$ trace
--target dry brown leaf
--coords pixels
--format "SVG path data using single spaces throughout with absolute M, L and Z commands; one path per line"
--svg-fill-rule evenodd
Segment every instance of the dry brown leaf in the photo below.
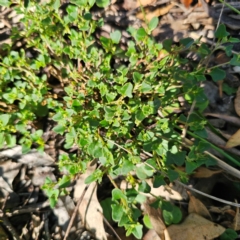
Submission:
M 210 206 L 209 208 L 209 212 L 211 212 L 219 214 L 225 214 L 226 212 L 230 213 L 228 212 L 232 210 L 231 207 L 232 206 L 226 205 L 226 206 L 219 208 L 221 207 Z M 234 215 L 232 215 L 232 212 L 231 215 L 234 216 L 235 216 L 235 211 L 233 211 L 234 213 Z
M 225 147 L 228 148 L 232 148 L 236 146 L 240 145 L 240 129 L 234 134 L 233 134 L 227 142 Z
M 200 240 L 212 239 L 216 238 L 222 234 L 225 230 L 225 228 L 206 219 L 194 213 L 191 213 L 184 221 L 183 223 L 176 225 L 172 225 L 168 227 L 165 231 L 165 240 L 191 240 L 195 239 Z
M 124 4 L 123 2 L 122 7 L 126 10 L 133 10 L 141 6 L 145 6 L 150 5 L 156 2 L 156 0 L 124 0 Z
M 181 0 L 181 3 L 187 8 L 189 8 L 193 1 L 194 0 Z
M 214 170 L 209 170 L 208 168 L 204 167 L 198 167 L 200 168 L 196 169 L 195 173 L 193 175 L 194 178 L 208 178 L 216 174 L 218 174 L 224 171 L 222 170 L 218 170 L 212 171 Z
M 149 230 L 148 231 L 143 237 L 142 240 L 162 240 L 158 235 L 153 229 L 151 229 Z
M 168 5 L 164 7 L 161 6 L 156 8 L 157 9 L 152 10 L 150 9 L 146 9 L 144 10 L 144 14 L 141 12 L 137 13 L 136 16 L 138 18 L 142 20 L 146 20 L 145 19 L 150 22 L 153 17 L 157 17 L 162 16 L 168 13 L 172 7 L 173 8 L 175 5 L 172 3 Z
M 236 214 L 233 221 L 231 228 L 232 228 L 236 231 L 240 230 L 240 219 L 239 208 L 236 209 Z
M 208 210 L 204 204 L 198 199 L 189 193 L 190 200 L 189 201 L 188 212 L 191 213 L 196 213 L 200 216 L 210 219 L 211 219 L 211 216 Z
M 238 156 L 240 156 L 240 151 L 238 149 L 234 148 L 228 148 L 228 149 L 224 147 L 226 145 L 226 141 L 224 140 L 219 136 L 211 131 L 207 128 L 206 127 L 207 135 L 208 135 L 207 138 L 208 141 L 215 144 L 215 145 L 220 146 L 223 148 L 227 149 L 225 150 L 227 151 L 234 154 Z M 227 134 L 222 131 L 219 130 L 218 132 L 224 137 L 227 139 L 230 139 L 231 135 Z M 219 154 L 215 152 L 216 156 L 223 157 L 220 155 L 216 155 Z
M 218 64 L 222 64 L 227 63 L 232 59 L 226 55 L 225 51 L 219 51 L 216 55 L 214 59 L 215 63 Z
M 88 230 L 94 234 L 96 239 L 99 240 L 103 240 L 107 239 L 107 238 L 104 227 L 103 222 L 102 208 L 97 198 L 97 194 L 96 193 L 97 189 L 97 185 L 95 181 L 89 185 L 89 186 L 86 192 L 78 210 L 82 221 L 87 230 Z M 92 165 L 90 164 L 88 167 L 86 172 L 80 176 L 76 183 L 76 185 L 74 191 L 74 198 L 78 200 L 82 194 L 86 186 L 87 186 L 84 181 L 87 177 L 93 173 L 96 168 L 96 164 Z
M 239 117 L 240 115 L 240 87 L 239 87 L 236 94 L 235 101 L 234 99 L 234 104 L 235 110 Z
M 166 228 L 165 224 L 164 223 L 161 210 L 159 209 L 160 208 L 156 209 L 150 206 L 150 202 L 147 201 L 143 204 L 145 212 L 149 215 L 150 220 L 153 227 L 153 228 L 161 239 L 162 240 L 164 240 L 164 231 Z

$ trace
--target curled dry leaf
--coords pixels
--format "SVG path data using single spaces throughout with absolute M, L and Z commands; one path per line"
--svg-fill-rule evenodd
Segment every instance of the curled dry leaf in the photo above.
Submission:
M 97 193 L 96 195 L 97 187 L 96 182 L 92 182 L 89 186 L 80 205 L 79 209 L 79 213 L 82 221 L 84 225 L 90 232 L 94 234 L 96 239 L 99 240 L 103 240 L 107 239 L 107 238 L 103 224 L 103 219 L 102 208 L 97 198 Z M 86 172 L 80 176 L 76 183 L 76 185 L 74 191 L 74 198 L 78 200 L 81 196 L 86 186 L 85 182 L 84 182 L 87 177 L 92 174 L 96 167 L 96 164 L 94 165 L 89 164 L 88 168 Z
M 234 229 L 236 231 L 240 230 L 240 220 L 239 207 L 238 209 L 237 207 L 236 212 L 231 228 Z
M 199 167 L 195 172 L 193 175 L 194 178 L 208 178 L 216 174 L 218 174 L 224 171 L 222 170 L 216 170 L 214 171 L 209 169 L 205 167 Z
M 194 213 L 190 213 L 183 223 L 176 225 L 172 225 L 168 227 L 165 231 L 165 240 L 191 240 L 195 239 L 199 240 L 214 239 L 220 236 L 225 230 L 225 228 L 206 219 Z
M 137 13 L 136 16 L 138 18 L 142 20 L 143 20 L 147 19 L 145 20 L 152 21 L 150 20 L 154 17 L 157 17 L 162 16 L 168 13 L 171 9 L 171 7 L 172 9 L 175 5 L 172 3 L 168 5 L 163 7 L 161 6 L 156 8 L 152 10 L 151 8 L 147 9 L 147 8 L 145 9 L 144 14 L 141 12 Z
M 187 8 L 189 8 L 193 1 L 194 0 L 181 0 L 181 3 Z
M 188 212 L 191 213 L 196 213 L 200 216 L 210 219 L 211 219 L 211 216 L 208 210 L 204 204 L 198 199 L 189 193 L 190 201 L 189 200 Z
M 226 145 L 226 141 L 224 140 L 219 136 L 211 131 L 209 130 L 211 129 L 205 128 L 207 132 L 207 140 L 212 143 L 213 143 L 218 146 L 222 146 L 222 147 Z M 229 152 L 234 154 L 238 156 L 240 156 L 240 151 L 238 149 L 234 148 L 227 148 L 229 149 L 225 149 Z M 227 139 L 230 139 L 231 135 L 225 133 L 221 131 L 219 131 L 220 134 Z M 222 157 L 221 155 L 217 155 L 217 153 L 214 154 L 217 156 Z
M 158 235 L 155 230 L 151 229 L 149 230 L 148 231 L 144 236 L 142 240 L 164 240 L 162 239 L 158 236 Z
M 228 148 L 232 148 L 236 146 L 240 145 L 240 129 L 234 134 L 233 134 L 227 142 L 225 147 Z
M 123 2 L 122 7 L 126 10 L 132 10 L 137 8 L 141 6 L 145 6 L 153 4 L 157 1 L 155 0 L 140 0 L 142 1 L 136 0 L 124 0 L 124 4 Z
M 239 117 L 240 115 L 240 86 L 237 91 L 235 101 L 234 99 L 234 104 L 235 110 Z

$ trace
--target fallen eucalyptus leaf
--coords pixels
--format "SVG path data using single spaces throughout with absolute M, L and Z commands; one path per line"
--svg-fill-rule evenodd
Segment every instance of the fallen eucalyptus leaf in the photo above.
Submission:
M 107 239 L 106 233 L 103 224 L 103 213 L 102 208 L 97 198 L 97 186 L 96 182 L 92 182 L 89 186 L 85 194 L 78 210 L 82 221 L 87 230 L 91 232 L 95 237 L 98 240 L 103 240 Z M 80 176 L 76 183 L 76 185 L 74 191 L 74 199 L 78 200 L 81 196 L 84 190 L 87 185 L 85 183 L 85 179 L 95 171 L 96 165 L 92 165 L 90 163 L 85 173 Z
M 200 216 L 210 219 L 211 219 L 211 216 L 208 210 L 204 204 L 198 199 L 189 193 L 189 197 L 190 199 L 188 208 L 188 212 L 191 213 L 196 213 Z
M 239 87 L 236 94 L 235 101 L 234 99 L 234 104 L 235 110 L 239 117 L 240 115 L 240 87 Z
M 194 213 L 190 213 L 187 217 L 183 223 L 176 225 L 172 225 L 168 227 L 165 231 L 165 240 L 191 240 L 195 239 L 199 240 L 214 239 L 220 236 L 225 230 L 225 228 L 198 215 Z
M 225 147 L 228 148 L 232 148 L 236 146 L 240 145 L 240 129 L 234 134 L 233 134 L 227 142 Z

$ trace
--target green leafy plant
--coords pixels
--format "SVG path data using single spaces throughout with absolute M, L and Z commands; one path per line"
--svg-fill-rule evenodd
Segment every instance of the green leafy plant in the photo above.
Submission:
M 34 126 L 34 122 L 46 116 L 55 121 L 56 125 L 53 129 L 56 133 L 64 136 L 65 142 L 64 149 L 70 149 L 73 145 L 79 148 L 78 154 L 61 155 L 58 162 L 60 171 L 66 174 L 55 183 L 47 178 L 43 188 L 50 199 L 53 208 L 60 194 L 66 194 L 65 187 L 75 175 L 85 171 L 89 162 L 96 158 L 100 167 L 85 180 L 86 184 L 96 181 L 101 182 L 103 177 L 110 176 L 112 181 L 121 174 L 133 186 L 129 190 L 119 190 L 114 183 L 111 202 L 112 219 L 125 228 L 127 235 L 133 234 L 138 239 L 142 238 L 141 212 L 138 206 L 146 200 L 142 193 L 150 193 L 150 188 L 145 180 L 153 177 L 153 187 L 159 187 L 177 179 L 185 181 L 196 168 L 204 164 L 208 166 L 216 164 L 214 159 L 203 152 L 212 147 L 220 152 L 220 149 L 207 141 L 205 127 L 208 123 L 201 113 L 207 107 L 208 101 L 200 84 L 206 80 L 206 76 L 211 77 L 213 81 L 223 80 L 225 73 L 220 66 L 208 67 L 207 63 L 212 54 L 226 43 L 235 43 L 236 39 L 229 37 L 224 25 L 220 25 L 215 35 L 218 41 L 215 48 L 211 49 L 204 43 L 188 38 L 183 39 L 176 45 L 170 38 L 158 44 L 151 36 L 151 32 L 158 24 L 157 18 L 152 19 L 146 28 L 135 29 L 130 26 L 128 30 L 132 37 L 128 42 L 126 50 L 120 47 L 121 32 L 117 31 L 111 33 L 109 38 L 103 37 L 97 38 L 94 31 L 103 24 L 102 19 L 92 20 L 91 8 L 96 3 L 98 7 L 106 7 L 110 1 L 98 0 L 86 0 L 84 1 L 71 1 L 63 10 L 59 0 L 36 4 L 32 1 L 15 3 L 15 10 L 23 16 L 21 22 L 24 26 L 22 30 L 12 29 L 12 45 L 4 44 L 5 55 L 0 57 L 1 94 L 0 99 L 0 147 L 6 146 L 11 147 L 18 143 L 22 145 L 24 153 L 29 151 L 34 142 L 42 152 L 44 148 L 43 131 Z M 181 219 L 180 209 L 157 197 L 155 206 L 162 209 L 164 219 L 166 224 L 178 223 Z M 52 92 L 53 88 L 50 83 L 51 78 L 57 81 L 64 91 L 63 97 Z M 231 53 L 229 46 L 223 48 L 231 58 L 229 64 L 239 66 L 240 62 L 239 56 Z M 189 108 L 193 106 L 191 114 L 185 114 L 179 102 L 178 97 L 184 97 Z M 181 133 L 184 128 L 187 135 L 196 138 L 191 146 L 184 143 Z M 186 57 L 189 52 L 195 53 L 201 59 L 197 63 Z M 19 49 L 13 44 L 20 39 L 24 39 L 24 46 Z M 240 165 L 233 157 L 224 153 L 231 163 Z M 10 6 L 11 1 L 0 1 L 2 6 Z M 186 166 L 186 172 L 181 172 L 176 166 Z M 149 221 L 145 218 L 144 223 L 149 227 Z M 34 55 L 28 56 L 27 51 L 32 51 Z
M 221 240 L 233 240 L 237 238 L 238 236 L 238 234 L 232 229 L 226 229 L 226 230 L 220 237 Z

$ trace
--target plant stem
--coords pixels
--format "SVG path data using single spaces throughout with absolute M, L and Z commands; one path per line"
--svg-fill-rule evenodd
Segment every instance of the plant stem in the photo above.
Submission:
M 212 148 L 217 151 L 225 157 L 230 160 L 230 161 L 238 166 L 240 166 L 240 162 L 238 161 L 234 158 L 228 154 L 223 150 L 219 148 L 207 140 L 189 131 L 187 131 L 187 135 L 188 134 L 193 137 L 199 139 L 203 142 L 208 144 L 211 145 Z M 178 127 L 180 126 L 175 125 L 174 126 L 180 130 L 182 130 L 182 128 Z

